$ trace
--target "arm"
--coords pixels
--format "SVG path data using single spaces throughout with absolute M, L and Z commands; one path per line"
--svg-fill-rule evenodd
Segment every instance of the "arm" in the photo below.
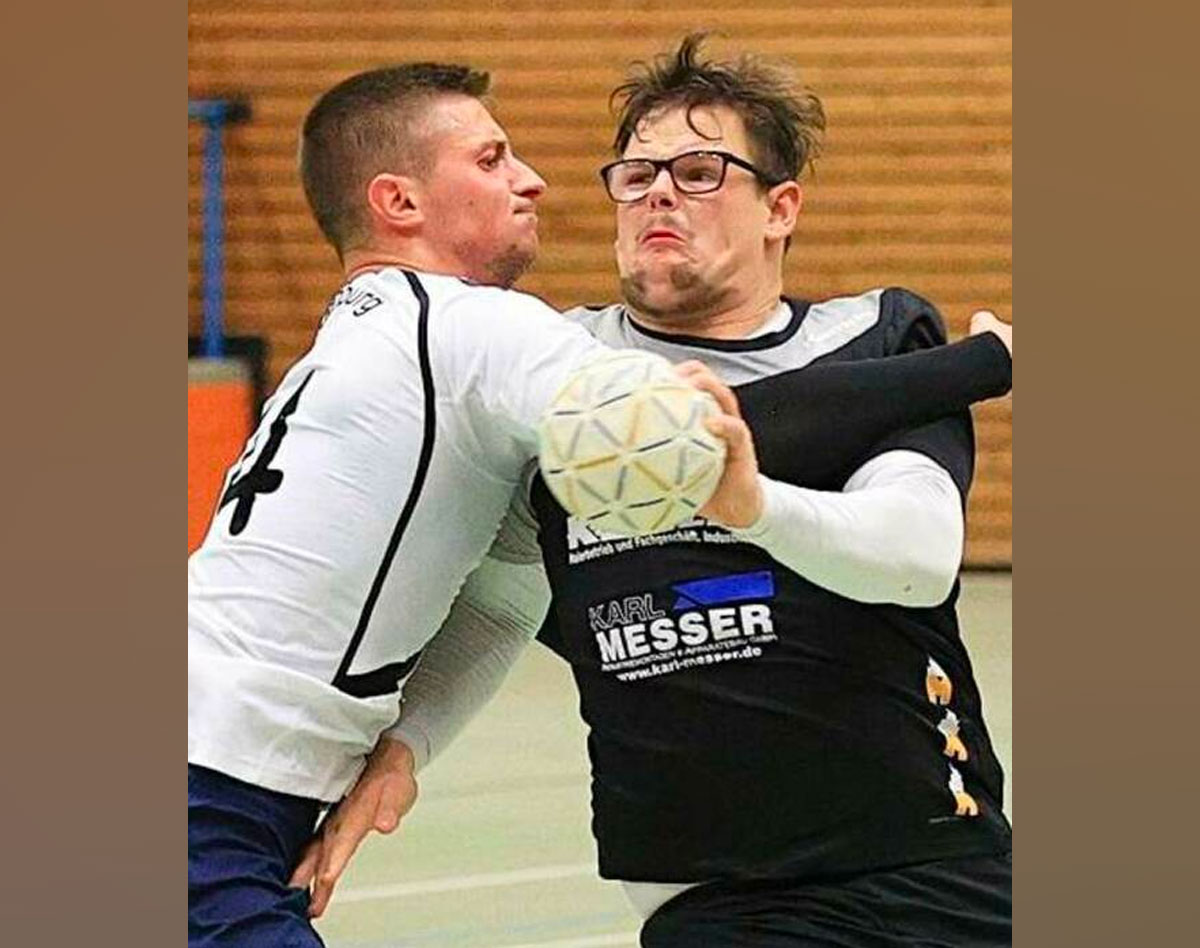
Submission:
M 861 463 L 878 441 L 895 431 L 922 425 L 965 408 L 974 401 L 1004 394 L 1011 388 L 1012 362 L 1010 350 L 989 324 L 979 323 L 979 334 L 957 343 L 880 359 L 814 365 L 743 385 L 735 390 L 746 421 L 752 432 L 762 470 L 788 483 L 827 488 L 839 487 L 849 470 Z
M 700 512 L 767 550 L 780 562 L 811 581 L 844 596 L 866 602 L 887 602 L 910 606 L 932 606 L 944 601 L 953 586 L 960 560 L 964 528 L 962 508 L 972 477 L 974 447 L 970 416 L 963 412 L 917 429 L 900 432 L 874 446 L 874 457 L 852 474 L 842 492 L 813 490 L 762 477 L 758 468 L 754 438 L 740 415 L 736 397 L 703 364 L 683 363 L 678 370 L 716 398 L 725 414 L 708 419 L 707 426 L 727 442 L 726 464 L 715 493 Z
M 918 606 L 936 606 L 950 594 L 960 564 L 964 530 L 961 500 L 956 484 L 944 468 L 925 455 L 909 450 L 891 450 L 875 457 L 853 473 L 842 492 L 816 491 L 760 477 L 764 501 L 762 516 L 751 526 L 733 532 L 766 550 L 779 562 L 817 585 L 857 601 Z
M 401 713 L 398 723 L 382 735 L 385 740 L 401 741 L 412 750 L 416 771 L 444 750 L 474 715 L 491 699 L 522 650 L 532 640 L 545 616 L 550 600 L 549 586 L 540 561 L 529 563 L 507 562 L 490 555 L 471 576 L 456 599 L 445 622 L 426 647 L 418 666 L 404 687 Z
M 990 375 L 1005 362 L 1011 385 L 1011 328 L 980 312 L 971 322 L 978 339 L 888 358 L 807 368 L 740 387 L 737 397 L 698 363 L 684 363 L 679 370 L 715 396 L 726 415 L 707 424 L 727 441 L 726 466 L 716 492 L 701 512 L 761 546 L 789 568 L 831 591 L 862 601 L 931 607 L 945 600 L 957 574 L 964 532 L 962 507 L 973 473 L 974 441 L 968 412 L 948 413 L 924 368 L 951 365 L 948 386 L 964 370 L 990 386 Z M 910 294 L 901 300 L 916 319 L 896 320 L 902 350 L 937 343 L 942 329 L 934 309 Z M 941 418 L 923 427 L 897 431 L 893 427 L 912 409 L 918 416 L 928 409 Z M 811 487 L 843 487 L 843 492 L 814 490 L 792 485 L 803 482 Z M 789 483 L 760 476 L 759 452 L 765 469 Z M 861 466 L 847 479 L 839 472 L 856 463 Z

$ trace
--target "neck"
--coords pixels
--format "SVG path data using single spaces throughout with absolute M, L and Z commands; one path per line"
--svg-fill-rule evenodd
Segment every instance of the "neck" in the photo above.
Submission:
M 414 246 L 401 251 L 375 248 L 361 248 L 347 251 L 343 258 L 343 268 L 344 280 L 348 281 L 365 272 L 391 267 L 400 267 L 424 272 L 458 276 L 463 275 L 456 268 L 436 259 L 431 253 L 424 252 L 422 248 Z

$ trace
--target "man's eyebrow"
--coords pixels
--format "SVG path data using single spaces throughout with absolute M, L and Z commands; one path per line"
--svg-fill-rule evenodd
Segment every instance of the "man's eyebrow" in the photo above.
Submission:
M 508 140 L 497 137 L 486 140 L 477 147 L 478 153 L 482 154 L 494 149 L 498 156 L 503 156 L 508 149 Z

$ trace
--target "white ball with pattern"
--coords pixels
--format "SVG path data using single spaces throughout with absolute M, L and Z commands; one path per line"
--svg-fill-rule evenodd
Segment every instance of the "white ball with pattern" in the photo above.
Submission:
M 666 359 L 653 354 L 629 350 L 605 355 L 574 372 L 555 396 L 539 427 L 539 465 L 550 491 L 567 512 L 599 532 L 620 535 L 645 535 L 666 531 L 695 516 L 715 491 L 724 467 L 725 442 L 705 428 L 704 419 L 720 412 L 714 398 L 679 379 Z

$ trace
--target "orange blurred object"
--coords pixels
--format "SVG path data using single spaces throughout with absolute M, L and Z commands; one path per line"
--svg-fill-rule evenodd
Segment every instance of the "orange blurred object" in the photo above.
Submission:
M 242 450 L 251 432 L 252 406 L 252 388 L 248 370 L 244 363 L 231 360 L 189 360 L 188 403 L 188 554 L 194 551 L 202 541 L 210 523 L 225 473 Z

